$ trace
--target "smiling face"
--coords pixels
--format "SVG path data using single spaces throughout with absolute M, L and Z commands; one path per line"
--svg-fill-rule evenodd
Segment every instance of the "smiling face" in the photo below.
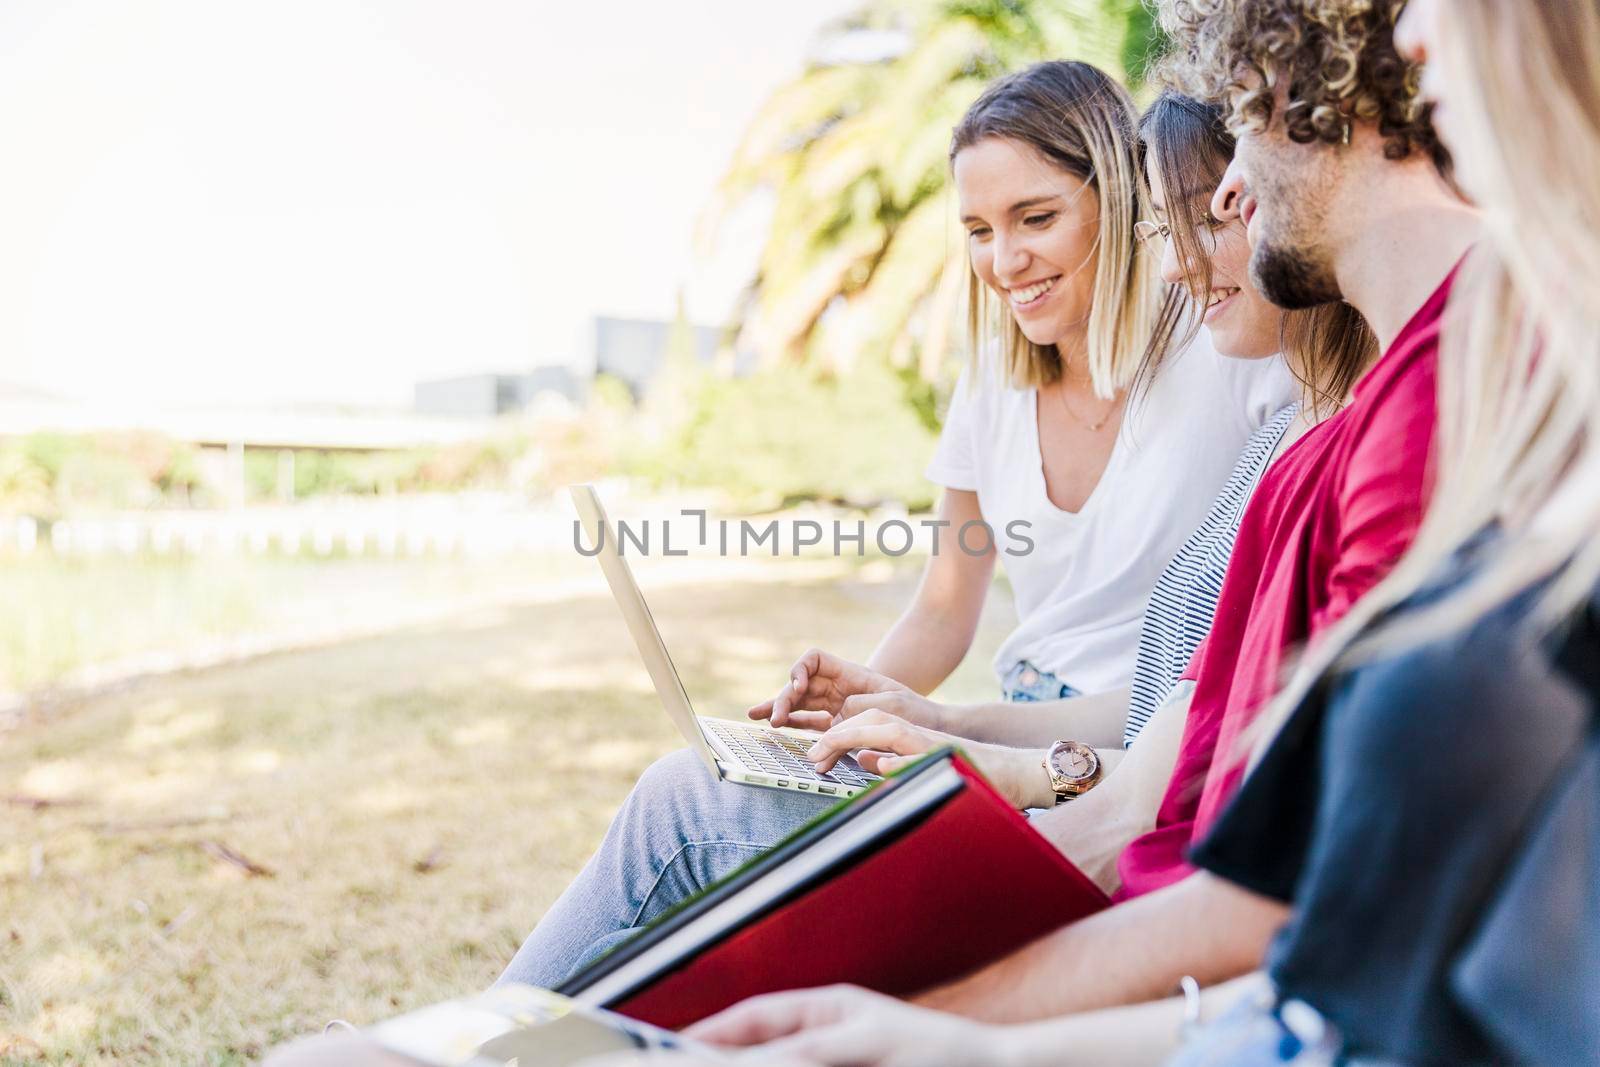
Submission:
M 1025 337 L 1036 345 L 1055 345 L 1085 330 L 1092 305 L 1099 225 L 1099 201 L 1094 189 L 1023 142 L 989 136 L 958 152 L 953 165 L 960 215 L 967 233 L 970 262 L 977 277 L 1004 301 Z
M 1197 302 L 1205 303 L 1203 321 L 1211 332 L 1214 346 L 1219 353 L 1238 358 L 1266 358 L 1278 353 L 1283 312 L 1263 297 L 1249 277 L 1251 250 L 1243 223 L 1237 219 L 1219 226 L 1201 220 L 1195 226 L 1193 245 L 1207 256 L 1208 263 L 1181 263 L 1177 242 L 1171 238 L 1152 238 L 1164 242 L 1160 268 L 1162 281 L 1185 288 Z M 1189 199 L 1183 210 L 1174 211 L 1162 182 L 1156 148 L 1147 153 L 1148 175 L 1156 221 L 1163 223 L 1189 219 L 1206 220 L 1211 189 L 1178 191 Z

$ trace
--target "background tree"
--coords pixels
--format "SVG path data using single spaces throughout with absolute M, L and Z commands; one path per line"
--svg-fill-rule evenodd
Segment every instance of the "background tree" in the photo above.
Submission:
M 768 364 L 805 360 L 832 371 L 848 371 L 866 354 L 880 355 L 925 382 L 934 379 L 952 346 L 967 267 L 948 188 L 947 148 L 952 127 L 990 79 L 1046 57 L 1082 59 L 1138 84 L 1155 30 L 1141 0 L 868 0 L 857 13 L 827 27 L 820 33 L 809 70 L 769 98 L 748 129 L 708 214 L 711 226 L 757 191 L 770 191 L 775 203 L 764 251 L 739 316 L 746 340 Z

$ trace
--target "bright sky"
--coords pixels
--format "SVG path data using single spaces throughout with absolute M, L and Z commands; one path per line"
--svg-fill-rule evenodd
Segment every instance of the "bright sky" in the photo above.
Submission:
M 0 9 L 0 382 L 93 399 L 230 405 L 286 400 L 406 405 L 417 379 L 562 362 L 587 354 L 587 322 L 596 313 L 670 318 L 682 285 L 695 319 L 718 322 L 750 255 L 751 219 L 709 264 L 693 260 L 695 224 L 746 123 L 769 90 L 798 72 L 815 28 L 855 6 L 854 0 L 631 0 L 586 4 L 499 0 L 5 0 Z

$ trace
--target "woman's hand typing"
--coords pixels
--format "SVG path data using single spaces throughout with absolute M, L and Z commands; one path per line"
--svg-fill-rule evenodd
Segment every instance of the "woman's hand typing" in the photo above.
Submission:
M 768 719 L 775 728 L 784 725 L 823 731 L 845 716 L 845 704 L 849 698 L 860 695 L 910 690 L 887 676 L 814 647 L 801 656 L 790 669 L 790 681 L 772 698 L 747 710 L 751 719 Z
M 914 724 L 878 708 L 867 708 L 827 729 L 807 753 L 819 772 L 826 773 L 847 753 L 855 752 L 858 763 L 869 772 L 886 776 L 924 754 L 946 744 L 961 748 L 966 759 L 1017 809 L 1054 805 L 1055 795 L 1044 767 L 1042 752 L 975 742 Z

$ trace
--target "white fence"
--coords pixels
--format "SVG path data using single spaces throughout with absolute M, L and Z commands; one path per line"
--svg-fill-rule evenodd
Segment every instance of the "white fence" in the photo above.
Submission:
M 60 558 L 280 555 L 326 557 L 502 556 L 520 553 L 593 552 L 593 546 L 576 541 L 575 514 L 564 499 L 535 502 L 494 494 L 363 499 L 209 511 L 193 510 L 145 511 L 68 518 L 45 524 L 31 518 L 0 515 L 0 558 L 47 554 Z M 888 555 L 938 550 L 940 535 L 929 527 L 942 525 L 891 506 L 869 514 L 820 506 L 749 518 L 723 517 L 704 500 L 688 496 L 635 498 L 619 484 L 601 486 L 614 518 L 635 536 L 619 536 L 623 554 L 757 556 Z M 944 544 L 970 550 L 966 531 L 945 530 Z M 1002 532 L 986 531 L 996 544 L 1012 547 Z
M 28 516 L 0 517 L 0 555 L 26 556 L 45 551 L 58 557 L 248 555 L 374 556 L 385 557 L 436 555 L 492 556 L 523 552 L 547 552 L 572 546 L 572 516 L 554 507 L 515 510 L 373 505 L 366 507 L 255 509 L 210 512 L 190 511 L 145 512 L 63 519 L 45 525 Z

